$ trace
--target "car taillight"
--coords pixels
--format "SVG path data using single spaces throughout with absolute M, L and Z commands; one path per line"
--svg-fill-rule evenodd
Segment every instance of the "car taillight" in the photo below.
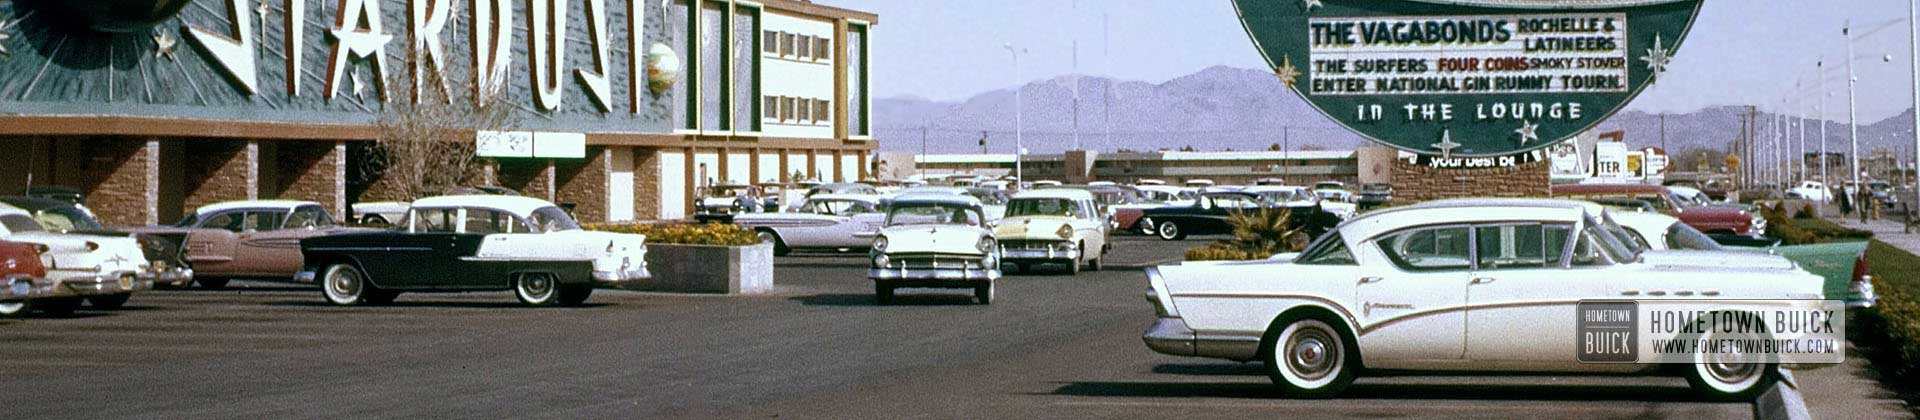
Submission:
M 100 246 L 97 242 L 89 241 L 85 243 L 86 250 L 90 251 L 96 251 L 100 249 Z
M 1869 269 L 1870 270 L 1869 262 L 1864 254 L 1856 258 L 1856 260 L 1851 278 L 1853 282 L 1859 283 L 1868 282 L 1870 279 Z

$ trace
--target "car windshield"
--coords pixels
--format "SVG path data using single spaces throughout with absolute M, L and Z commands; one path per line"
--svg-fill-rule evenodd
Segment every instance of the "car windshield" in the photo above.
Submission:
M 895 202 L 890 206 L 886 226 L 937 224 L 954 224 L 972 226 L 981 226 L 984 218 L 977 210 L 968 206 L 950 203 L 909 202 L 905 203 Z
M 1263 191 L 1258 194 L 1268 202 L 1277 203 L 1283 203 L 1304 200 L 1309 200 L 1316 196 L 1311 194 L 1307 194 L 1299 190 L 1274 190 L 1270 191 Z
M 743 186 L 716 186 L 710 188 L 708 195 L 710 197 L 735 197 L 743 195 L 747 192 L 748 188 Z
M 1059 198 L 1019 198 L 1008 201 L 1006 216 L 1010 217 L 1031 216 L 1049 216 L 1072 217 L 1079 212 L 1078 205 L 1074 200 Z
M 1142 190 L 1141 193 L 1145 201 L 1153 203 L 1161 203 L 1171 201 L 1175 201 L 1180 199 L 1176 194 L 1168 191 Z
M 535 233 L 546 232 L 556 232 L 577 230 L 581 229 L 575 220 L 563 210 L 557 207 L 549 206 L 535 210 L 530 216 L 529 221 L 534 225 Z
M 805 206 L 805 210 L 812 213 L 826 215 L 845 216 L 862 213 L 869 213 L 874 211 L 872 206 L 864 202 L 852 200 L 811 200 Z
M 76 208 L 68 207 L 56 207 L 37 212 L 34 218 L 36 222 L 46 230 L 61 232 L 79 230 L 104 230 L 103 226 L 96 221 L 92 216 Z

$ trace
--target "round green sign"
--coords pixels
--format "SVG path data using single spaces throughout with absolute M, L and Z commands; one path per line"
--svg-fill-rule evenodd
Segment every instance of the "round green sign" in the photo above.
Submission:
M 1372 141 L 1417 153 L 1450 157 L 1502 156 L 1540 149 L 1583 133 L 1615 113 L 1645 88 L 1658 82 L 1698 13 L 1702 0 L 1233 0 L 1241 21 L 1278 78 L 1325 115 Z

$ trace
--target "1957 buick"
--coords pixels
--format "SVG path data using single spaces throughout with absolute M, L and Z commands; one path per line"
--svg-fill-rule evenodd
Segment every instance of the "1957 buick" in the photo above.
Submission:
M 446 196 L 414 200 L 406 218 L 391 230 L 312 237 L 300 241 L 306 267 L 296 277 L 301 281 L 318 282 L 327 301 L 339 305 L 381 304 L 390 302 L 403 292 L 440 292 L 512 290 L 525 305 L 577 305 L 587 300 L 596 285 L 617 285 L 650 277 L 645 260 L 645 235 L 583 231 L 569 215 L 550 202 L 533 198 L 504 196 Z
M 1142 335 L 1149 349 L 1166 354 L 1264 362 L 1273 382 L 1293 396 L 1324 397 L 1337 394 L 1365 370 L 1605 373 L 1680 373 L 1700 392 L 1715 398 L 1751 399 L 1778 379 L 1775 363 L 1702 355 L 1691 364 L 1579 363 L 1574 305 L 1584 300 L 1635 300 L 1669 302 L 1703 296 L 1726 300 L 1759 299 L 1802 302 L 1821 299 L 1821 279 L 1774 255 L 1736 252 L 1640 251 L 1622 244 L 1603 217 L 1589 212 L 1590 203 L 1560 200 L 1477 199 L 1443 201 L 1377 211 L 1340 225 L 1301 252 L 1258 262 L 1192 263 L 1149 269 L 1147 296 L 1159 319 Z

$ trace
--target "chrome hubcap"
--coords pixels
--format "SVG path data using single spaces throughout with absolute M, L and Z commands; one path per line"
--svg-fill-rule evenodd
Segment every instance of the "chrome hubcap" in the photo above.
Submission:
M 524 291 L 529 298 L 533 300 L 544 300 L 548 295 L 552 293 L 552 282 L 547 276 L 531 276 L 524 278 L 522 283 Z
M 329 288 L 337 298 L 350 298 L 359 294 L 360 288 L 360 283 L 356 274 L 346 269 L 334 271 L 331 281 L 328 282 Z
M 1746 382 L 1759 372 L 1759 364 L 1753 363 L 1737 362 L 1743 355 L 1737 349 L 1729 353 L 1722 353 L 1714 355 L 1712 361 L 1705 366 L 1707 373 L 1715 380 L 1728 384 L 1737 384 Z
M 1315 380 L 1326 376 L 1331 373 L 1339 357 L 1331 347 L 1334 341 L 1327 332 L 1316 329 L 1299 330 L 1286 344 L 1287 365 L 1289 370 L 1306 380 Z

